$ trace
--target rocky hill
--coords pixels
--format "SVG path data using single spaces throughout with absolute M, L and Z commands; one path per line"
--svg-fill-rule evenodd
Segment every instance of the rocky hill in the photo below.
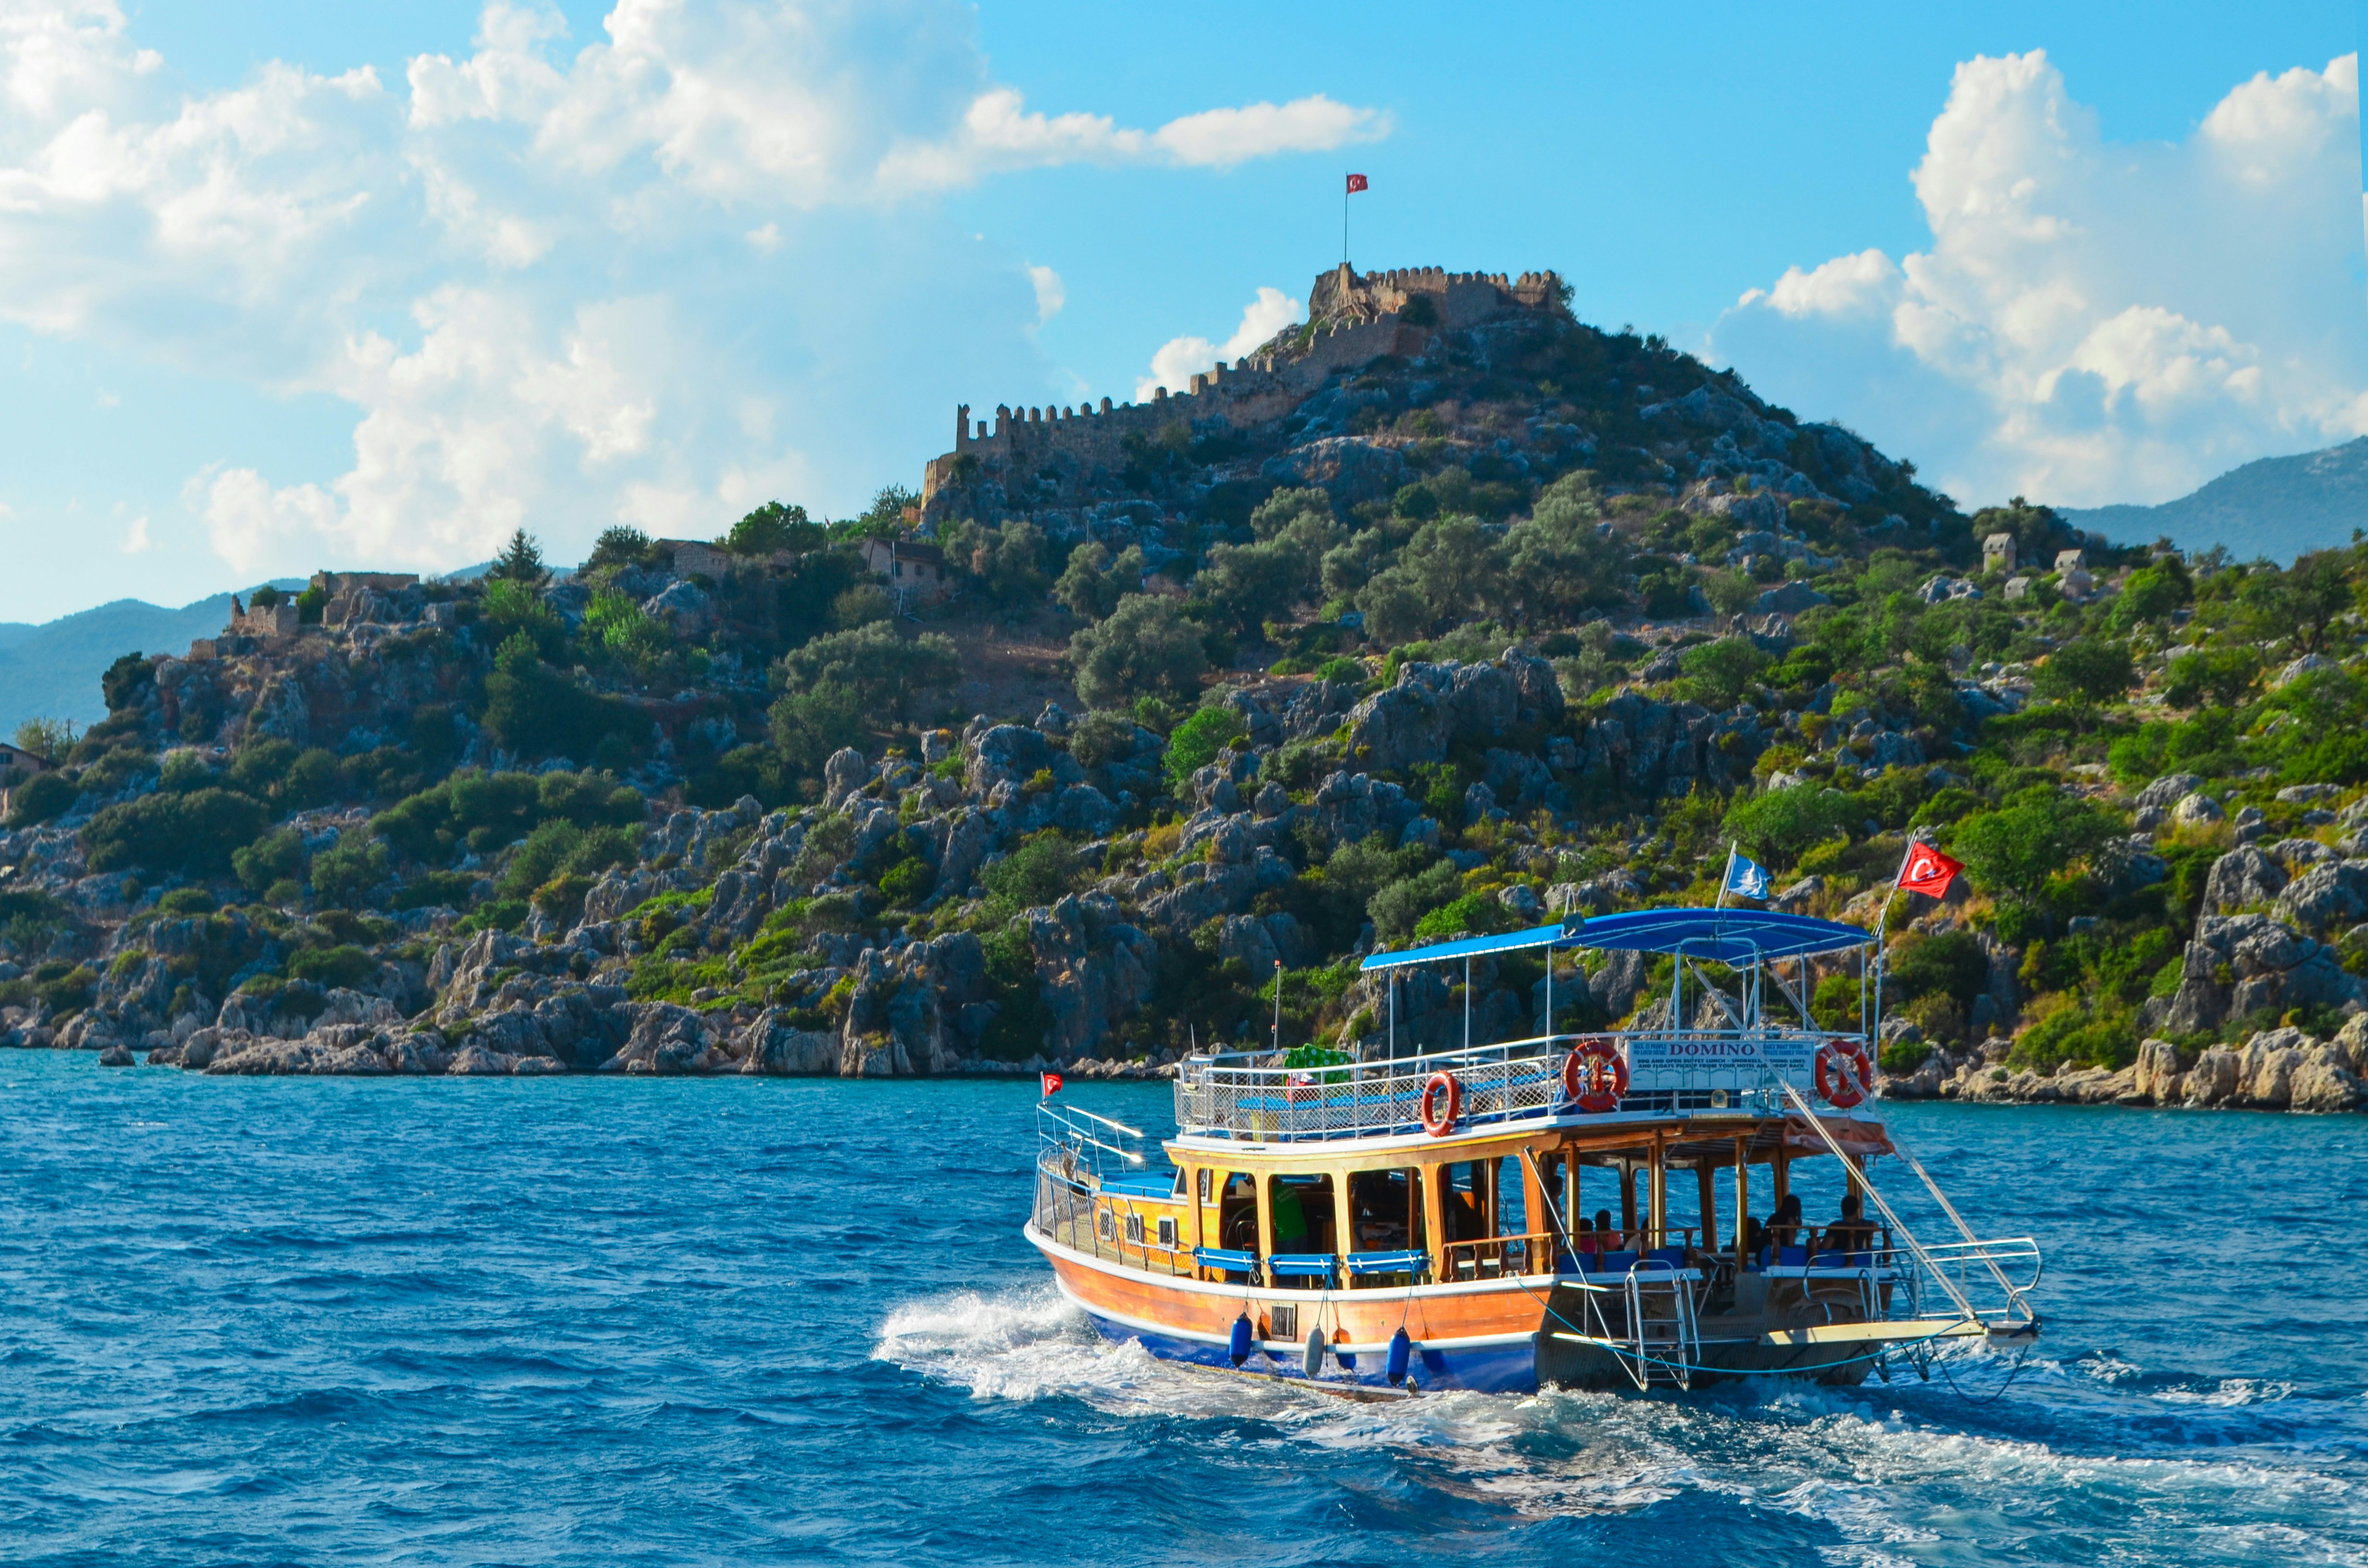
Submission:
M 129 650 L 177 651 L 219 629 L 227 618 L 232 594 L 219 594 L 174 609 L 132 599 L 118 600 L 40 624 L 0 624 L 0 733 L 9 733 L 28 719 L 51 718 L 85 725 L 106 717 L 98 677 L 109 663 Z
M 2217 546 L 2237 559 L 2266 558 L 2286 563 L 2304 552 L 2350 544 L 2354 529 L 2368 528 L 2368 436 L 2338 446 L 2298 455 L 2257 460 L 2223 474 L 2188 495 L 2157 506 L 2112 506 L 2062 514 L 2076 526 L 2113 540 L 2143 543 L 2163 539 L 2188 551 L 2206 551 Z
M 1892 915 L 1884 1064 L 1892 1093 L 2351 1107 L 2368 1050 L 2368 705 L 2356 551 L 2260 568 L 2109 546 L 2029 506 L 1967 516 L 1843 428 L 1806 424 L 1663 343 L 1574 321 L 1555 280 L 1417 272 L 1319 279 L 1317 318 L 1229 369 L 1134 409 L 1003 411 L 855 523 L 822 527 L 794 506 L 760 507 L 710 546 L 612 530 L 572 580 L 552 582 L 525 536 L 476 582 L 324 577 L 177 657 L 124 657 L 105 673 L 108 719 L 12 794 L 0 851 L 0 1025 L 16 1044 L 78 1046 L 203 1072 L 938 1074 L 1069 1070 L 1147 1074 L 1192 1046 L 1265 1042 L 1281 990 L 1282 1043 L 1380 1049 L 1385 1015 L 1355 960 L 1383 946 L 1641 903 L 1705 901 L 1732 842 L 1777 871 L 1781 907 L 1872 923 L 1909 834 L 1934 837 L 1972 868 L 1947 903 L 1904 898 Z M 1654 1006 L 1656 967 L 1597 954 L 1555 983 L 1556 1028 L 1600 1026 Z M 1546 978 L 1533 959 L 1474 966 L 1474 1037 L 1538 1028 Z M 996 711 L 998 662 L 1027 640 L 1066 640 L 1068 688 L 1025 710 Z M 1468 998 L 1436 975 L 1400 988 L 1398 1047 L 1458 1038 Z M 1855 1016 L 1856 981 L 1813 971 L 1816 1008 Z

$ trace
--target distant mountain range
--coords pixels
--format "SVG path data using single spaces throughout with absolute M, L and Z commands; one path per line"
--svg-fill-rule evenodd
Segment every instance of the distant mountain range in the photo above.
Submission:
M 2183 497 L 2157 506 L 2117 505 L 2088 509 L 2058 508 L 2059 514 L 2080 528 L 2121 543 L 2146 543 L 2164 537 L 2183 550 L 2203 550 L 2219 543 L 2239 561 L 2264 556 L 2285 563 L 2300 553 L 2350 543 L 2353 528 L 2368 528 L 2368 436 L 2340 445 L 2294 456 L 2259 460 L 2232 470 Z
M 173 609 L 133 599 L 118 600 L 44 624 L 0 623 L 0 738 L 6 738 L 24 720 L 35 717 L 66 718 L 80 727 L 106 717 L 99 679 L 106 667 L 124 653 L 185 653 L 191 641 L 219 633 L 228 621 L 233 595 L 226 592 Z M 283 589 L 302 589 L 302 578 L 278 583 Z

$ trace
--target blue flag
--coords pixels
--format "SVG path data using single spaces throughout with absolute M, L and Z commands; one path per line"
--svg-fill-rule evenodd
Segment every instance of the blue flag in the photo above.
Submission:
M 1750 858 L 1737 851 L 1732 853 L 1724 890 L 1734 895 L 1759 900 L 1766 900 L 1770 894 L 1770 878 L 1767 870 Z

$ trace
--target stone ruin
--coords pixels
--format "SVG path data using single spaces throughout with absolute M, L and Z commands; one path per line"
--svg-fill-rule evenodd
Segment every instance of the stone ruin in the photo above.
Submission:
M 1553 271 L 1520 274 L 1452 273 L 1435 267 L 1360 274 L 1345 264 L 1318 275 L 1310 290 L 1309 324 L 1285 331 L 1258 353 L 1193 375 L 1184 389 L 1156 388 L 1151 403 L 1039 407 L 997 406 L 994 421 L 973 420 L 970 404 L 958 405 L 954 449 L 925 466 L 921 516 L 933 522 L 944 510 L 931 505 L 969 464 L 998 462 L 1012 472 L 1033 472 L 1056 454 L 1114 469 L 1125 462 L 1123 442 L 1129 433 L 1148 436 L 1179 420 L 1200 429 L 1214 419 L 1235 430 L 1266 424 L 1290 414 L 1337 371 L 1390 355 L 1418 356 L 1439 330 L 1463 330 L 1506 317 L 1551 312 L 1561 306 L 1563 284 Z M 1417 299 L 1429 301 L 1429 319 L 1417 324 L 1403 318 Z

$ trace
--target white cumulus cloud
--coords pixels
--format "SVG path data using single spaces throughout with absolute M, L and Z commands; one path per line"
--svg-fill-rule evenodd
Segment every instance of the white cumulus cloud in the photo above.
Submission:
M 1162 385 L 1176 392 L 1189 386 L 1190 375 L 1206 371 L 1220 361 L 1233 362 L 1262 345 L 1304 315 L 1304 303 L 1275 288 L 1260 286 L 1232 335 L 1221 345 L 1196 335 L 1172 338 L 1153 355 L 1149 377 L 1137 381 L 1136 401 L 1149 400 Z
M 1838 416 L 1920 465 L 1925 478 L 1972 505 L 2019 493 L 2071 506 L 2167 499 L 2253 457 L 2331 444 L 2368 430 L 2368 325 L 2354 282 L 2362 245 L 2356 56 L 2238 83 L 2179 144 L 2114 143 L 2042 51 L 1961 63 L 1912 179 L 1932 242 L 1897 259 L 1873 248 L 1788 270 L 1770 287 L 1748 290 L 1712 330 L 1710 348 L 1806 417 Z
M 182 92 L 116 0 L 0 6 L 0 320 L 285 398 L 336 399 L 353 410 L 352 451 L 340 470 L 276 476 L 259 453 L 230 449 L 186 482 L 181 499 L 222 560 L 245 574 L 372 562 L 438 570 L 484 558 L 512 527 L 537 528 L 563 560 L 609 521 L 708 533 L 747 506 L 870 459 L 910 410 L 915 386 L 882 365 L 924 364 L 947 384 L 1031 355 L 1027 335 L 1060 312 L 1067 290 L 1051 267 L 986 267 L 933 210 L 939 194 L 1010 171 L 1072 163 L 1216 169 L 1385 135 L 1386 116 L 1322 97 L 1215 108 L 1139 127 L 1112 113 L 1035 109 L 990 74 L 971 8 L 953 1 L 617 0 L 594 38 L 574 39 L 557 8 L 535 0 L 491 0 L 467 53 L 412 58 L 397 80 L 266 62 L 227 91 Z
M 1064 308 L 1066 301 L 1065 284 L 1056 270 L 1047 266 L 1030 265 L 1028 269 L 1037 306 L 1036 325 L 1040 327 L 1048 323 Z

